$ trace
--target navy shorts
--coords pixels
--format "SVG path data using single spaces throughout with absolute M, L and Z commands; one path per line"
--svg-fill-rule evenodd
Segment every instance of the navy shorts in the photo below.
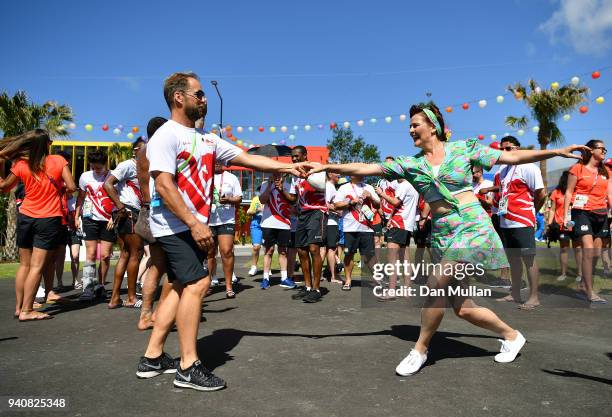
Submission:
M 190 231 L 188 230 L 175 235 L 165 236 L 156 238 L 165 254 L 166 260 L 168 279 L 169 282 L 179 281 L 182 284 L 187 284 L 209 276 L 208 268 L 204 264 L 207 258 L 207 253 L 199 248 L 192 236 Z

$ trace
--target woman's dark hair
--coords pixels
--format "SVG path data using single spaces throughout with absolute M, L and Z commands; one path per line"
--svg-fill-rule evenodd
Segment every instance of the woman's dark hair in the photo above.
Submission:
M 101 149 L 93 149 L 88 152 L 88 162 L 91 163 L 97 163 L 104 164 L 104 166 L 107 162 L 107 157 L 106 152 Z
M 600 161 L 597 167 L 599 176 L 600 175 L 606 178 L 609 178 L 607 169 L 604 163 L 605 159 Z M 585 165 L 589 162 L 592 156 L 592 151 L 582 151 L 582 159 L 581 164 Z M 591 149 L 593 149 L 599 145 L 599 144 L 604 145 L 603 141 L 596 139 L 591 139 L 585 145 Z
M 0 140 L 0 156 L 12 161 L 20 159 L 26 160 L 31 172 L 35 174 L 43 171 L 46 157 L 49 153 L 49 144 L 52 142 L 47 131 L 40 129 L 35 129 L 22 134 Z
M 131 144 L 132 150 L 134 150 L 140 144 L 144 144 L 147 142 L 142 138 L 144 137 L 140 136 Z
M 439 109 L 432 100 L 431 102 L 425 103 L 420 103 L 411 106 L 409 113 L 411 117 L 419 113 L 423 113 L 426 119 L 430 125 L 434 126 L 434 125 L 423 111 L 424 108 L 428 109 L 433 112 L 437 119 L 440 126 L 441 132 L 436 132 L 436 135 L 440 141 L 447 141 L 445 129 L 445 123 L 442 115 Z
M 516 137 L 509 135 L 508 136 L 504 136 L 500 141 L 500 144 L 504 142 L 508 142 L 513 143 L 511 144 L 520 148 L 521 147 L 521 143 Z
M 569 171 L 565 170 L 567 171 L 563 171 L 559 179 L 558 184 L 556 187 L 557 191 L 558 190 L 563 194 L 565 194 L 567 189 L 567 185 L 569 173 Z

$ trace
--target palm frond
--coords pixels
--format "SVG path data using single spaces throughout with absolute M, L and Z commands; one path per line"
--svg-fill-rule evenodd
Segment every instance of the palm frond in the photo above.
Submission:
M 524 128 L 528 126 L 528 120 L 527 116 L 522 116 L 518 117 L 512 116 L 507 116 L 505 120 L 505 124 L 512 127 L 517 128 Z

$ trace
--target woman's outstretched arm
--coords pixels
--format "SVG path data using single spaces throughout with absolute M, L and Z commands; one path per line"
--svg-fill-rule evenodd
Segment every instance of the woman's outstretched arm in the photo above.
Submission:
M 312 174 L 323 171 L 337 173 L 343 175 L 370 176 L 383 176 L 383 170 L 379 164 L 353 163 L 346 164 L 327 164 L 323 165 L 313 164 L 309 166 L 310 169 L 308 173 Z

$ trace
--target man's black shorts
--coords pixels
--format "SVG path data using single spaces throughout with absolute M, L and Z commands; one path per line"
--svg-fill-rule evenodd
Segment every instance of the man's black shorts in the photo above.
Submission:
M 263 244 L 266 249 L 277 244 L 279 248 L 286 248 L 289 246 L 291 239 L 291 233 L 290 229 L 263 228 L 262 227 L 263 239 Z
M 607 215 L 605 214 L 598 215 L 590 211 L 575 209 L 571 209 L 571 218 L 574 223 L 573 232 L 576 238 L 586 235 L 591 235 L 595 238 L 606 238 L 610 237 L 610 231 L 608 227 L 608 222 Z
M 338 225 L 327 225 L 326 228 L 326 239 L 325 246 L 328 248 L 334 249 L 338 246 L 339 238 L 339 230 Z
M 431 220 L 427 219 L 424 224 L 422 229 L 417 228 L 413 233 L 413 237 L 415 244 L 419 247 L 429 247 L 431 242 Z
M 327 215 L 321 211 L 317 210 L 308 210 L 299 214 L 296 232 L 295 243 L 295 247 L 299 248 L 303 248 L 307 247 L 311 244 L 315 244 L 323 247 L 325 243 L 325 236 L 327 220 Z
M 374 230 L 374 234 L 378 237 L 383 236 L 383 226 L 382 222 L 374 225 L 372 225 L 372 229 Z
M 207 253 L 198 247 L 189 230 L 173 235 L 160 237 L 156 238 L 165 254 L 168 278 L 169 283 L 176 280 L 182 284 L 187 284 L 209 276 L 208 268 L 202 264 L 207 260 Z
M 37 249 L 51 250 L 55 249 L 61 242 L 65 242 L 66 236 L 62 226 L 61 217 L 35 218 L 27 216 L 23 214 L 18 214 L 17 235 L 17 246 L 24 249 L 39 248 Z
M 82 245 L 82 241 L 81 237 L 77 235 L 77 231 L 73 230 L 69 230 L 69 239 L 70 239 L 68 244 L 71 246 L 74 245 Z
M 121 218 L 116 225 L 115 229 L 118 234 L 135 234 L 135 227 L 139 214 L 139 210 L 132 207 L 125 205 L 126 210 L 125 217 Z M 113 212 L 113 219 L 116 223 L 117 216 L 117 212 Z
M 108 221 L 101 221 L 93 220 L 90 218 L 83 218 L 82 225 L 84 236 L 85 241 L 99 241 L 115 242 L 117 238 L 115 231 L 113 229 L 107 230 Z
M 522 227 L 520 228 L 501 228 L 503 239 L 504 247 L 510 250 L 508 255 L 523 256 L 534 256 L 536 252 L 535 229 L 532 227 Z M 520 249 L 520 253 L 515 252 Z
M 359 249 L 359 253 L 363 256 L 367 256 L 369 257 L 374 256 L 374 233 L 370 232 L 344 232 L 345 237 L 345 241 L 344 250 L 345 254 L 355 254 Z
M 233 223 L 227 223 L 229 224 L 225 224 L 213 226 L 209 226 L 211 230 L 213 237 L 216 237 L 220 235 L 229 235 L 234 236 L 235 232 L 235 224 Z
M 410 231 L 399 228 L 393 227 L 395 228 L 388 229 L 385 235 L 385 239 L 387 243 L 391 242 L 400 245 L 400 247 L 405 247 L 409 246 L 412 234 Z

